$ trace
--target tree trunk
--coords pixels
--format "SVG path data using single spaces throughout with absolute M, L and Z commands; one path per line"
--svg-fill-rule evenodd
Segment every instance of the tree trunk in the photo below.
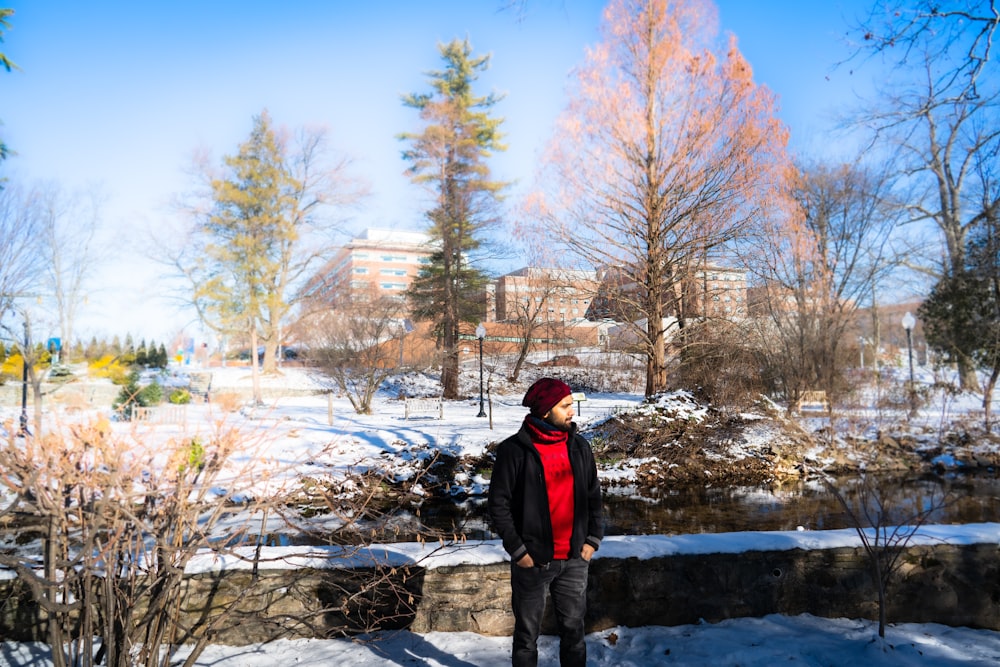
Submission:
M 508 378 L 511 383 L 516 383 L 527 355 L 530 349 L 530 344 L 532 332 L 527 330 L 519 346 L 518 353 L 512 372 Z
M 960 387 L 966 391 L 978 391 L 979 385 L 974 362 L 965 355 L 958 355 L 957 365 Z
M 251 326 L 250 331 L 250 357 L 252 382 L 253 404 L 257 406 L 262 404 L 258 363 L 258 339 L 256 326 Z
M 261 371 L 265 374 L 273 374 L 277 372 L 277 343 L 271 340 L 263 341 L 264 352 Z
M 984 390 L 983 404 L 984 412 L 984 427 L 987 434 L 991 433 L 991 421 L 990 417 L 991 413 L 992 395 L 998 379 L 1000 376 L 1000 364 L 995 363 Z
M 458 390 L 459 358 L 459 352 L 456 346 L 451 349 L 445 349 L 442 364 L 442 374 L 441 378 L 442 388 L 442 397 L 446 399 L 459 399 Z

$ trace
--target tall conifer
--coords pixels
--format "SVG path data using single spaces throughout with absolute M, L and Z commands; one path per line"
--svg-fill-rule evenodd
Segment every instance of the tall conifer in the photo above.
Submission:
M 407 172 L 415 183 L 425 186 L 433 196 L 432 204 L 425 214 L 429 224 L 428 233 L 436 247 L 429 264 L 413 283 L 408 294 L 415 318 L 434 322 L 442 355 L 442 393 L 445 398 L 458 398 L 458 348 L 460 323 L 480 321 L 484 315 L 482 294 L 486 281 L 485 275 L 470 264 L 470 254 L 480 247 L 484 228 L 496 220 L 496 203 L 505 184 L 492 178 L 487 159 L 496 151 L 505 150 L 499 130 L 502 120 L 489 114 L 500 98 L 495 93 L 477 97 L 472 88 L 479 74 L 489 67 L 489 55 L 473 57 L 469 41 L 455 40 L 439 47 L 445 65 L 443 70 L 427 72 L 432 92 L 404 95 L 403 104 L 418 110 L 423 128 L 419 133 L 405 133 L 400 137 L 410 144 L 402 155 L 409 164 Z

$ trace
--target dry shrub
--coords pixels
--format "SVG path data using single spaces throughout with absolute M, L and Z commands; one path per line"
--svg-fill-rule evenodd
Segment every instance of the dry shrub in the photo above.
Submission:
M 43 628 L 54 666 L 105 664 L 111 667 L 159 667 L 170 663 L 175 648 L 184 642 L 197 644 L 196 654 L 224 622 L 230 607 L 221 605 L 215 618 L 186 623 L 176 602 L 184 591 L 184 568 L 200 551 L 221 549 L 211 540 L 226 507 L 247 494 L 241 486 L 251 484 L 255 475 L 248 467 L 229 467 L 233 454 L 245 448 L 247 442 L 233 429 L 197 437 L 183 436 L 167 441 L 144 441 L 116 433 L 107 417 L 89 423 L 64 425 L 41 437 L 6 436 L 0 450 L 0 486 L 10 500 L 0 512 L 0 525 L 7 518 L 5 539 L 21 548 L 0 553 L 0 565 L 17 573 L 19 582 L 27 591 L 36 611 L 25 610 L 24 621 Z M 246 525 L 227 529 L 239 533 Z
M 211 394 L 211 403 L 216 407 L 224 412 L 232 413 L 238 411 L 243 405 L 245 401 L 237 392 L 219 392 Z
M 84 411 L 91 407 L 90 403 L 83 392 L 75 391 L 67 391 L 53 394 L 51 399 L 53 403 L 57 404 L 62 406 L 65 412 L 70 413 L 76 413 Z

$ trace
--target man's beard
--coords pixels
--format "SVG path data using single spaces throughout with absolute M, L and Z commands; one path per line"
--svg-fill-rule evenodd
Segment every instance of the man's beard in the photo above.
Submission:
M 572 429 L 572 420 L 566 422 L 565 425 L 556 424 L 550 419 L 543 420 L 549 425 L 554 428 L 560 431 L 569 433 Z

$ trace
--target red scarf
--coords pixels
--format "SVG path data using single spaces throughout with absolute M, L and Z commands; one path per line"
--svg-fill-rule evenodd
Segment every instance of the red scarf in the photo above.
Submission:
M 573 475 L 567 448 L 568 433 L 551 427 L 547 424 L 528 415 L 525 420 L 525 426 L 533 443 L 541 458 L 544 473 L 552 526 L 554 559 L 565 559 L 569 557 L 570 542 L 573 526 L 574 505 L 573 486 Z

